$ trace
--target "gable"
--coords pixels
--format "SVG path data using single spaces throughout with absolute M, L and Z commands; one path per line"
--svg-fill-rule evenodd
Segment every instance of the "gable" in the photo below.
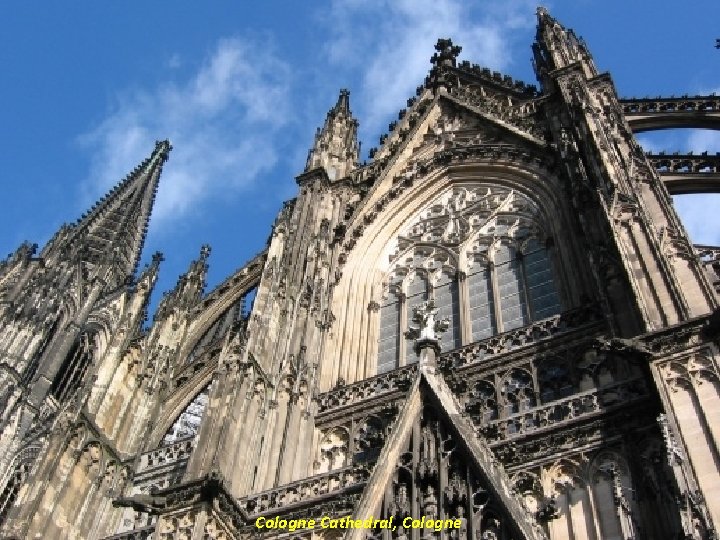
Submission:
M 502 538 L 509 533 L 513 539 L 543 539 L 547 536 L 511 490 L 508 476 L 494 457 L 489 447 L 478 437 L 469 421 L 461 415 L 452 393 L 442 378 L 424 366 L 407 399 L 353 516 L 354 520 L 379 519 L 378 528 L 388 524 L 391 516 L 399 537 L 418 538 L 435 530 L 445 530 L 459 538 Z M 354 530 L 349 538 L 361 538 L 363 534 Z

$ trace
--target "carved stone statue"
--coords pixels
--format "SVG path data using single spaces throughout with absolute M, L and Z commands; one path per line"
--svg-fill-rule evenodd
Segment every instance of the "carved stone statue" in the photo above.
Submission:
M 412 321 L 418 326 L 412 326 L 406 333 L 407 339 L 415 339 L 419 341 L 427 340 L 436 341 L 440 341 L 440 334 L 444 333 L 449 327 L 449 318 L 437 319 L 438 310 L 435 306 L 434 300 L 428 300 L 422 304 L 413 308 L 413 314 Z

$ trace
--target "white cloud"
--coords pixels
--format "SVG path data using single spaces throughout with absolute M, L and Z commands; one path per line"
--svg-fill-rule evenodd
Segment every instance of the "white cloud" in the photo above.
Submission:
M 331 64 L 364 71 L 358 103 L 363 124 L 370 133 L 382 131 L 382 122 L 402 107 L 417 85 L 422 83 L 428 71 L 436 40 L 441 37 L 449 37 L 463 48 L 462 57 L 497 70 L 506 69 L 510 63 L 509 42 L 512 29 L 531 27 L 534 23 L 534 3 L 526 0 L 512 0 L 489 9 L 483 4 L 481 12 L 472 11 L 472 3 L 455 0 L 333 0 L 330 11 L 324 18 L 330 34 L 326 49 Z
M 274 138 L 288 120 L 290 73 L 289 66 L 268 50 L 267 43 L 262 47 L 239 38 L 221 40 L 197 72 L 182 82 L 169 82 L 152 89 L 136 90 L 122 94 L 108 116 L 92 130 L 79 138 L 79 143 L 90 150 L 92 156 L 91 173 L 86 184 L 89 197 L 94 199 L 123 177 L 151 152 L 155 140 L 169 138 L 174 147 L 164 171 L 153 215 L 153 223 L 163 225 L 179 218 L 208 198 L 228 191 L 235 192 L 251 184 L 257 176 L 271 169 L 278 160 Z

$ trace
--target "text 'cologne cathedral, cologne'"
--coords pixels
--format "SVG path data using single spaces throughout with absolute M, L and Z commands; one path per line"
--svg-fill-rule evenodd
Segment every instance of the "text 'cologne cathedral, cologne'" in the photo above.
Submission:
M 609 74 L 599 72 L 584 42 L 540 8 L 533 52 L 540 90 L 457 58 L 461 49 L 446 38 L 438 41 L 427 77 L 364 163 L 360 162 L 357 127 L 344 89 L 315 137 L 295 198 L 282 206 L 265 249 L 210 292 L 204 290 L 210 250 L 206 245 L 144 325 L 162 257 L 136 272 L 162 167 L 172 148 L 158 141 L 153 153 L 75 224 L 62 227 L 41 251 L 26 243 L 0 264 L 0 539 L 165 540 L 311 539 L 614 540 L 714 539 L 720 534 L 720 247 L 692 245 L 673 207 L 670 194 L 707 191 L 720 172 L 720 156 L 645 154 L 633 133 L 667 126 L 720 126 L 720 97 L 619 99 Z

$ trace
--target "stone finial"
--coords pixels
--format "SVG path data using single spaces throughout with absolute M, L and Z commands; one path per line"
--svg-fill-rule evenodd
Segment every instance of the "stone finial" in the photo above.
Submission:
M 412 327 L 405 333 L 408 339 L 439 341 L 440 338 L 439 334 L 444 333 L 449 327 L 449 318 L 437 319 L 438 310 L 435 306 L 434 300 L 428 300 L 422 304 L 414 307 L 413 312 L 412 321 L 418 325 Z
M 349 116 L 351 114 L 349 104 L 349 98 L 350 92 L 346 89 L 341 89 L 339 93 L 338 100 L 334 108 L 336 113 L 342 113 Z
M 162 252 L 156 251 L 152 256 L 152 263 L 158 264 L 164 261 L 165 260 L 164 256 Z
M 436 52 L 431 58 L 431 62 L 433 67 L 425 81 L 425 86 L 432 89 L 435 94 L 439 92 L 448 91 L 450 87 L 454 85 L 454 80 L 447 68 L 452 68 L 457 66 L 457 58 L 462 48 L 453 44 L 451 39 L 439 39 L 435 46 Z
M 444 39 L 440 38 L 435 45 L 436 53 L 431 58 L 431 63 L 435 66 L 450 66 L 455 67 L 457 62 L 457 58 L 462 50 L 462 46 L 453 45 L 452 39 Z
M 156 140 L 155 145 L 155 152 L 159 154 L 163 161 L 167 161 L 169 157 L 169 154 L 173 147 L 169 140 Z

